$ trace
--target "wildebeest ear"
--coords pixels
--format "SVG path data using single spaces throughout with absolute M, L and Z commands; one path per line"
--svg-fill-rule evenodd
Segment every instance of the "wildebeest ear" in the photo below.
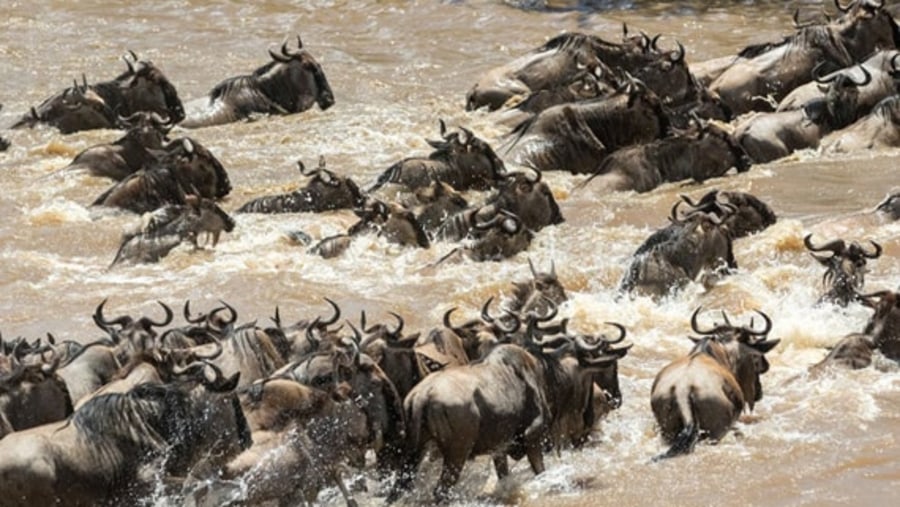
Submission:
M 764 354 L 772 350 L 776 346 L 780 343 L 780 339 L 774 339 L 772 340 L 766 340 L 758 342 L 751 344 L 752 347 L 758 351 Z
M 448 145 L 446 141 L 438 141 L 434 140 L 426 139 L 426 142 L 432 147 L 437 150 L 441 150 L 446 149 Z
M 688 337 L 694 344 L 698 344 L 704 339 L 692 336 L 688 336 Z

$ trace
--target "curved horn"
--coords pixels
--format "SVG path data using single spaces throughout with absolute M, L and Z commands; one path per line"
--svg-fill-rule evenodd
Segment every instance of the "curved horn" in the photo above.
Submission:
M 660 40 L 661 34 L 658 34 L 652 38 L 650 42 L 650 46 L 649 47 L 655 51 L 659 52 L 659 49 L 657 45 L 659 38 Z
M 200 360 L 210 360 L 218 358 L 223 352 L 223 346 L 220 340 L 214 338 L 212 341 L 214 348 L 213 352 L 208 354 L 203 354 L 196 352 L 192 353 L 193 357 Z
M 160 301 L 156 301 L 164 309 L 165 313 L 164 320 L 160 322 L 156 322 L 152 320 L 148 319 L 147 322 L 152 326 L 160 327 L 165 326 L 171 323 L 174 315 L 172 309 L 164 303 Z
M 702 330 L 700 329 L 697 321 L 697 317 L 703 306 L 699 306 L 693 313 L 691 317 L 691 322 L 690 320 L 692 330 L 697 333 L 701 335 L 709 335 L 714 334 L 715 330 L 714 328 L 709 330 Z
M 685 222 L 683 220 L 678 218 L 678 208 L 683 201 L 679 199 L 673 206 L 670 212 L 670 216 L 669 217 L 670 221 L 674 224 L 679 225 L 683 224 Z
M 393 316 L 397 319 L 398 323 L 397 327 L 393 330 L 389 330 L 386 332 L 390 335 L 395 336 L 399 338 L 404 327 L 404 319 L 398 314 L 394 312 L 387 312 Z
M 312 176 L 316 174 L 316 170 L 309 171 L 308 172 L 305 166 L 305 164 L 301 161 L 303 160 L 297 160 L 297 165 L 301 175 L 306 176 Z
M 340 319 L 341 313 L 339 306 L 332 300 L 326 297 L 322 299 L 325 299 L 333 309 L 333 314 L 332 318 L 326 321 L 321 321 L 320 324 L 325 327 L 326 327 L 335 323 Z
M 97 307 L 93 316 L 94 322 L 102 329 L 110 333 L 110 327 L 114 325 L 125 326 L 132 320 L 129 316 L 121 316 L 111 321 L 107 320 L 106 319 L 103 314 L 103 309 L 109 298 L 105 298 Z
M 472 131 L 464 127 L 459 126 L 459 130 L 466 134 L 466 140 L 464 144 L 468 145 L 469 144 L 475 139 L 475 136 Z
M 445 327 L 452 330 L 456 329 L 452 324 L 450 317 L 451 314 L 459 308 L 453 307 L 444 313 L 442 322 Z
M 220 300 L 223 306 L 212 311 L 209 315 L 209 320 L 211 320 L 220 312 L 227 310 L 229 313 L 230 317 L 223 321 L 223 328 L 227 327 L 235 323 L 237 319 L 237 313 L 235 309 L 230 305 L 224 301 Z M 276 317 L 277 315 L 277 308 L 276 310 Z
M 126 55 L 123 55 L 122 58 L 124 62 L 125 62 L 128 69 L 129 74 L 134 74 L 135 72 L 132 62 L 127 59 Z
M 277 53 L 270 48 L 269 47 L 268 52 L 271 58 L 275 61 L 281 63 L 288 63 L 292 60 L 290 57 L 282 54 Z M 282 46 L 283 51 L 284 46 Z
M 864 77 L 862 82 L 856 81 L 853 77 L 848 74 L 848 78 L 858 87 L 866 86 L 871 82 L 872 78 L 871 74 L 864 65 L 860 64 L 858 66 L 862 72 Z
M 758 309 L 754 311 L 761 316 L 764 320 L 765 324 L 763 329 L 759 331 L 752 330 L 752 318 L 751 321 L 751 328 L 745 328 L 748 333 L 752 335 L 759 336 L 763 336 L 767 334 L 771 331 L 772 325 L 772 321 L 765 313 Z
M 839 74 L 835 74 L 828 78 L 825 77 L 823 71 L 828 62 L 822 61 L 816 65 L 813 69 L 811 73 L 815 81 L 821 84 L 828 84 L 832 82 L 837 78 Z
M 725 324 L 730 327 L 734 327 L 733 326 L 725 310 L 721 310 L 721 314 L 723 318 Z
M 204 315 L 195 318 L 191 318 L 190 313 L 189 307 L 190 301 L 186 300 L 184 305 L 183 312 L 183 316 L 186 321 L 192 324 L 197 324 L 203 321 L 207 317 Z
M 616 322 L 606 321 L 605 324 L 612 326 L 618 329 L 620 334 L 619 337 L 613 340 L 605 340 L 607 344 L 614 344 L 622 342 L 625 338 L 627 333 L 626 328 L 622 325 Z
M 676 45 L 678 49 L 674 51 L 672 55 L 670 55 L 670 60 L 675 63 L 681 62 L 685 56 L 685 48 L 680 42 L 676 40 Z
M 843 13 L 847 13 L 853 5 L 852 1 L 847 7 L 843 7 L 840 2 L 840 0 L 834 0 L 834 3 L 836 7 L 839 11 Z
M 870 240 L 869 239 L 869 243 L 873 244 L 874 250 L 871 254 L 867 252 L 861 248 L 863 256 L 870 259 L 874 259 L 879 258 L 882 252 L 882 246 L 874 241 Z
M 814 246 L 811 241 L 811 233 L 804 236 L 804 244 L 811 252 L 818 252 L 827 250 L 832 252 L 835 255 L 841 255 L 844 253 L 846 246 L 844 241 L 840 239 L 837 239 L 827 243 L 819 247 Z
M 491 296 L 485 302 L 482 307 L 481 312 L 481 317 L 483 321 L 489 324 L 494 324 L 495 320 L 489 313 L 489 307 L 495 297 Z

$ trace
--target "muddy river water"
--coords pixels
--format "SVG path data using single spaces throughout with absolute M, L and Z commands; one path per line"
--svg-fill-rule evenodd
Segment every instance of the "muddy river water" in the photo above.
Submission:
M 870 212 L 897 182 L 897 152 L 828 156 L 807 152 L 699 185 L 668 184 L 646 194 L 601 192 L 575 188 L 582 178 L 559 172 L 545 175 L 561 207 L 566 223 L 542 230 L 528 251 L 501 263 L 468 262 L 429 267 L 454 246 L 438 242 L 428 250 L 405 249 L 371 237 L 356 241 L 344 256 L 326 261 L 287 240 L 285 231 L 302 230 L 317 238 L 341 231 L 354 221 L 352 213 L 237 215 L 237 227 L 212 250 L 178 249 L 160 263 L 107 270 L 124 229 L 140 220 L 134 215 L 101 212 L 88 206 L 109 182 L 84 175 L 54 173 L 83 148 L 120 137 L 114 130 L 62 135 L 51 129 L 1 131 L 13 146 L 0 156 L 0 325 L 4 337 L 45 335 L 84 341 L 100 336 L 89 316 L 105 297 L 109 313 L 158 314 L 157 299 L 178 308 L 187 300 L 208 309 L 221 298 L 237 308 L 242 322 L 268 320 L 277 305 L 285 319 L 297 319 L 327 311 L 321 297 L 336 299 L 347 315 L 401 313 L 411 329 L 430 329 L 454 305 L 473 317 L 487 296 L 508 297 L 512 281 L 528 277 L 528 259 L 545 268 L 553 262 L 572 299 L 561 309 L 576 329 L 591 332 L 610 319 L 626 324 L 634 349 L 619 363 L 624 405 L 603 422 L 587 448 L 547 457 L 547 472 L 534 479 L 525 461 L 515 465 L 511 478 L 497 485 L 491 467 L 481 459 L 466 467 L 460 488 L 464 503 L 573 506 L 724 505 L 789 506 L 896 505 L 900 476 L 900 373 L 888 364 L 809 379 L 804 373 L 845 333 L 860 330 L 871 312 L 863 307 L 813 306 L 822 290 L 822 267 L 804 251 L 803 234 L 880 242 L 885 254 L 871 264 L 867 289 L 897 288 L 900 271 L 900 224 L 882 221 Z M 201 129 L 188 133 L 216 154 L 230 174 L 234 190 L 222 205 L 231 212 L 252 197 L 293 188 L 297 184 L 296 159 L 311 165 L 323 154 L 329 168 L 367 183 L 397 159 L 430 151 L 425 139 L 438 137 L 438 119 L 467 127 L 495 145 L 508 130 L 483 111 L 465 112 L 465 93 L 483 73 L 566 31 L 584 31 L 618 41 L 622 25 L 683 42 L 689 63 L 731 54 L 750 43 L 777 39 L 790 31 L 794 2 L 598 2 L 614 9 L 568 10 L 565 2 L 546 2 L 562 9 L 546 11 L 517 9 L 497 0 L 432 1 L 320 0 L 111 2 L 106 0 L 6 0 L 0 20 L 0 126 L 6 127 L 31 107 L 84 73 L 90 81 L 111 79 L 125 68 L 119 57 L 130 49 L 159 66 L 176 86 L 183 101 L 199 98 L 223 78 L 249 72 L 268 60 L 266 49 L 297 33 L 323 66 L 337 101 L 329 110 Z M 660 367 L 689 349 L 689 316 L 697 306 L 725 309 L 745 320 L 754 308 L 771 315 L 780 345 L 768 356 L 773 367 L 763 378 L 765 397 L 717 446 L 701 445 L 693 455 L 652 465 L 649 458 L 663 450 L 649 406 L 650 384 Z M 698 196 L 712 188 L 750 191 L 771 205 L 780 218 L 776 226 L 734 243 L 739 272 L 709 289 L 693 284 L 676 297 L 660 301 L 642 297 L 616 300 L 614 290 L 633 251 L 653 229 L 665 224 L 669 209 L 680 192 Z M 362 505 L 381 505 L 383 487 L 368 476 L 369 492 L 360 495 Z M 342 505 L 340 496 L 328 490 L 319 499 L 328 504 Z M 802 2 L 814 15 L 822 10 L 820 2 Z

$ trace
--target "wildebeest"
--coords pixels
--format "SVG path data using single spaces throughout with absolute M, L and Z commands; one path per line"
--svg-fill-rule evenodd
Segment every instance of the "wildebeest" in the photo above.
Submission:
M 542 180 L 542 173 L 535 168 L 527 172 L 510 172 L 500 181 L 497 189 L 485 202 L 485 208 L 500 211 L 506 211 L 518 217 L 526 228 L 536 232 L 548 226 L 561 224 L 565 221 L 558 204 L 548 184 Z
M 868 252 L 859 244 L 855 242 L 848 244 L 841 239 L 833 240 L 821 246 L 815 246 L 811 240 L 812 234 L 807 234 L 804 238 L 804 244 L 810 252 L 810 255 L 826 268 L 822 280 L 827 289 L 825 294 L 819 299 L 819 303 L 828 302 L 841 306 L 846 306 L 851 302 L 857 300 L 857 293 L 863 288 L 868 259 L 876 259 L 881 255 L 882 247 L 877 243 L 870 241 L 874 251 Z M 817 255 L 815 253 L 829 251 L 831 255 Z
M 240 481 L 247 485 L 245 490 L 218 505 L 258 505 L 275 499 L 281 504 L 294 505 L 305 502 L 314 503 L 320 489 L 329 486 L 338 486 L 351 507 L 357 504 L 339 476 L 348 455 L 359 451 L 359 445 L 366 437 L 365 417 L 347 398 L 353 394 L 348 386 L 337 392 L 329 393 L 300 384 L 292 380 L 275 378 L 263 380 L 245 388 L 239 397 L 253 435 L 253 445 L 230 462 L 222 475 L 223 479 Z M 219 489 L 221 485 L 214 481 L 210 488 Z
M 320 156 L 317 169 L 307 172 L 304 164 L 298 160 L 297 164 L 301 174 L 309 179 L 305 186 L 289 193 L 262 197 L 251 200 L 240 207 L 237 212 L 270 213 L 318 212 L 339 209 L 350 209 L 363 206 L 365 198 L 354 181 L 348 177 L 342 177 L 325 168 L 325 162 L 324 157 Z
M 220 199 L 230 193 L 232 187 L 227 173 L 222 165 L 212 153 L 196 141 L 189 138 L 182 138 L 171 141 L 164 149 L 164 153 L 148 167 L 131 174 L 121 181 L 113 185 L 93 202 L 91 206 L 103 206 L 121 208 L 137 213 L 150 212 L 168 204 L 185 205 L 185 195 L 191 194 L 210 199 Z
M 120 181 L 129 175 L 149 165 L 156 156 L 153 152 L 162 150 L 165 137 L 172 125 L 154 113 L 136 113 L 130 117 L 120 119 L 128 128 L 125 135 L 112 143 L 92 146 L 79 153 L 64 170 L 83 170 L 95 176 L 105 177 Z
M 745 192 L 735 191 L 722 191 L 714 189 L 706 193 L 696 203 L 685 194 L 680 197 L 692 209 L 714 214 L 722 219 L 729 235 L 733 239 L 744 237 L 763 230 L 776 223 L 777 217 L 771 207 L 754 195 Z M 722 204 L 728 204 L 732 208 L 723 208 Z M 677 227 L 674 223 L 669 227 Z
M 115 393 L 97 397 L 78 409 L 66 424 L 55 423 L 12 434 L 0 441 L 0 485 L 5 495 L 3 503 L 10 506 L 54 505 L 79 506 L 137 504 L 153 489 L 156 472 L 165 477 L 184 477 L 197 462 L 211 458 L 223 462 L 250 446 L 250 433 L 236 396 L 231 391 L 236 379 L 201 379 L 202 386 L 193 387 L 194 382 L 160 385 L 144 384 L 124 394 Z
M 877 348 L 873 337 L 867 334 L 861 333 L 851 333 L 838 341 L 834 346 L 830 347 L 827 355 L 818 363 L 810 367 L 810 374 L 817 374 L 831 366 L 838 366 L 853 369 L 859 369 L 867 367 L 871 364 L 873 351 Z
M 898 78 L 900 78 L 900 60 L 900 52 L 892 49 L 878 51 L 858 66 L 872 75 L 871 79 L 867 84 L 858 86 L 858 96 L 856 100 L 856 117 L 867 115 L 878 102 L 898 92 Z M 777 111 L 782 111 L 803 108 L 805 104 L 816 99 L 824 99 L 827 91 L 827 87 L 823 87 L 817 82 L 810 82 L 795 89 L 779 103 Z M 858 67 L 854 65 L 820 77 L 822 81 L 847 79 L 860 80 L 850 75 L 859 74 Z
M 811 71 L 820 63 L 827 62 L 837 68 L 844 68 L 862 60 L 878 49 L 896 48 L 900 42 L 900 33 L 894 20 L 883 7 L 883 2 L 877 3 L 867 0 L 856 0 L 847 7 L 839 6 L 844 14 L 833 22 L 800 27 L 796 33 L 776 43 L 765 43 L 747 47 L 739 53 L 739 57 L 710 84 L 710 90 L 719 95 L 735 116 L 752 110 L 769 111 L 793 89 L 811 80 Z
M 589 346 L 582 340 L 564 336 L 539 342 L 532 327 L 528 333 L 528 348 L 510 344 L 497 345 L 481 360 L 465 366 L 441 370 L 426 377 L 409 394 L 403 402 L 409 426 L 404 466 L 387 501 L 396 500 L 409 486 L 415 476 L 427 444 L 434 440 L 443 460 L 442 472 L 433 494 L 438 501 L 446 500 L 466 461 L 474 456 L 488 454 L 493 455 L 495 468 L 500 479 L 508 474 L 507 454 L 517 459 L 527 455 L 532 471 L 537 474 L 544 472 L 543 445 L 556 439 L 555 431 L 572 432 L 573 428 L 563 428 L 560 423 L 571 414 L 580 424 L 581 431 L 590 430 L 594 423 L 591 374 L 623 356 L 624 352 L 591 356 L 591 351 L 600 347 L 602 341 Z M 574 355 L 561 355 L 574 349 Z
M 622 43 L 610 43 L 598 37 L 581 33 L 566 33 L 555 37 L 526 55 L 507 64 L 489 71 L 472 89 L 467 96 L 467 110 L 474 110 L 486 105 L 492 111 L 509 102 L 511 98 L 532 94 L 536 102 L 541 95 L 556 94 L 552 91 L 566 86 L 574 81 L 585 71 L 594 75 L 600 74 L 605 84 L 612 84 L 620 73 L 627 73 L 644 83 L 667 104 L 680 104 L 693 99 L 690 83 L 692 79 L 684 61 L 685 52 L 680 43 L 675 51 L 666 51 L 658 48 L 659 35 L 651 39 L 643 35 L 629 38 L 626 33 Z M 588 87 L 588 94 L 594 94 L 593 87 Z M 596 93 L 596 97 L 603 97 L 607 93 Z
M 728 132 L 713 123 L 697 120 L 689 129 L 668 137 L 645 144 L 623 148 L 611 154 L 596 166 L 593 174 L 579 185 L 584 186 L 593 180 L 599 180 L 603 188 L 612 191 L 626 191 L 647 192 L 666 182 L 675 182 L 689 179 L 701 183 L 710 178 L 722 176 L 732 168 L 744 173 L 750 166 L 749 159 L 741 146 L 736 143 Z
M 55 353 L 53 361 L 45 362 L 41 353 L 39 361 L 26 360 L 22 355 L 15 353 L 7 356 L 0 354 L 0 440 L 8 433 L 22 430 L 49 423 L 63 420 L 73 412 L 72 401 L 65 383 L 56 373 L 61 360 Z
M 217 244 L 221 233 L 233 231 L 236 222 L 227 213 L 212 200 L 187 194 L 183 205 L 173 204 L 166 205 L 149 214 L 139 230 L 125 234 L 111 266 L 123 263 L 149 263 L 156 262 L 170 253 L 175 248 L 186 241 L 196 249 L 201 248 L 201 240 L 204 235 L 208 237 L 213 248 Z
M 864 328 L 863 333 L 872 336 L 876 348 L 887 358 L 896 361 L 900 361 L 900 293 L 893 291 L 880 291 L 872 294 L 860 294 L 859 298 L 869 306 L 873 307 L 875 312 Z
M 703 436 L 717 441 L 730 429 L 746 406 L 751 410 L 764 394 L 759 377 L 770 369 L 765 354 L 773 349 L 781 340 L 766 338 L 772 326 L 771 319 L 760 311 L 755 310 L 766 322 L 761 330 L 754 330 L 752 320 L 749 327 L 732 326 L 724 312 L 725 323 L 703 331 L 697 323 L 698 307 L 691 317 L 691 328 L 703 338 L 693 339 L 695 346 L 688 355 L 665 366 L 655 377 L 651 391 L 651 407 L 664 440 L 672 446 L 657 458 L 668 458 L 691 452 L 696 442 Z
M 663 136 L 668 128 L 668 119 L 659 97 L 642 84 L 633 80 L 627 80 L 626 84 L 622 86 L 610 97 L 551 107 L 514 128 L 511 134 L 512 157 L 519 162 L 542 171 L 559 170 L 575 173 L 592 173 L 603 158 L 623 147 L 654 140 Z
M 827 78 L 816 76 L 817 83 L 828 85 L 824 97 L 811 100 L 800 109 L 768 113 L 758 113 L 742 119 L 737 123 L 733 136 L 754 162 L 763 163 L 787 156 L 797 150 L 817 147 L 821 139 L 829 133 L 844 128 L 857 120 L 859 88 L 871 82 L 871 75 L 865 67 L 861 67 L 864 78 L 860 82 L 845 73 Z
M 682 217 L 678 217 L 678 206 L 685 201 L 679 200 L 672 208 L 670 219 L 675 227 L 664 228 L 650 236 L 636 251 L 629 266 L 626 270 L 619 287 L 619 292 L 628 293 L 636 290 L 658 296 L 666 295 L 694 280 L 702 273 L 717 275 L 737 267 L 732 248 L 732 236 L 728 231 L 727 218 L 737 210 L 732 205 L 716 201 L 715 206 L 720 212 L 705 211 L 703 207 L 690 210 Z
M 900 146 L 900 95 L 894 95 L 883 100 L 877 104 L 869 114 L 847 127 L 831 133 L 820 141 L 821 150 L 825 152 L 848 152 Z
M 589 35 L 577 33 L 570 33 L 557 36 L 525 55 L 486 73 L 467 94 L 466 103 L 466 110 L 475 110 L 485 106 L 490 110 L 499 109 L 512 98 L 566 86 L 577 73 L 599 58 L 594 46 L 606 45 L 610 51 L 619 51 L 624 54 L 633 51 L 641 51 L 640 47 L 632 48 L 622 44 L 610 43 Z M 614 65 L 620 62 L 614 60 Z
M 286 40 L 278 51 L 269 50 L 272 61 L 258 68 L 251 74 L 229 78 L 216 85 L 205 98 L 192 102 L 189 106 L 189 117 L 182 123 L 182 127 L 193 128 L 223 124 L 251 118 L 255 115 L 288 115 L 306 111 L 316 103 L 321 110 L 326 110 L 336 102 L 322 67 L 304 47 L 298 34 L 297 39 L 297 51 L 289 49 Z
M 426 232 L 412 211 L 397 203 L 386 203 L 373 199 L 364 207 L 354 211 L 361 219 L 349 228 L 347 233 L 334 235 L 321 240 L 310 249 L 310 253 L 327 258 L 332 258 L 342 254 L 350 245 L 354 237 L 364 234 L 373 234 L 384 239 L 390 243 L 421 248 L 430 248 L 430 240 Z
M 508 305 L 509 310 L 523 316 L 531 313 L 535 313 L 543 315 L 548 313 L 552 306 L 559 306 L 568 299 L 565 289 L 558 277 L 555 268 L 555 264 L 551 262 L 550 272 L 540 272 L 536 270 L 531 259 L 527 259 L 532 277 L 530 280 L 522 282 L 514 281 L 512 297 Z
M 885 215 L 891 220 L 896 220 L 900 219 L 900 192 L 892 192 L 885 197 L 885 199 L 876 206 L 875 211 Z
M 118 116 L 128 117 L 138 112 L 155 113 L 175 124 L 184 119 L 184 109 L 174 86 L 154 64 L 145 60 L 139 60 L 132 51 L 123 57 L 128 69 L 113 80 L 91 84 L 84 82 L 67 89 L 49 98 L 21 118 L 12 128 L 31 127 L 40 124 L 48 124 L 57 128 L 63 133 L 102 128 L 118 128 Z
M 477 217 L 477 213 L 472 225 L 474 236 L 468 240 L 468 244 L 455 248 L 438 260 L 436 264 L 440 264 L 451 258 L 468 258 L 477 262 L 492 261 L 500 261 L 511 257 L 528 248 L 534 236 L 533 232 L 525 226 L 520 218 L 511 212 L 504 210 L 495 211 L 491 218 L 481 222 Z
M 427 157 L 412 157 L 404 159 L 392 165 L 382 173 L 368 191 L 374 191 L 389 183 L 399 184 L 411 190 L 427 186 L 436 180 L 450 184 L 455 190 L 462 191 L 471 189 L 484 190 L 492 188 L 505 176 L 505 165 L 489 144 L 464 127 L 460 127 L 459 131 L 448 132 L 444 120 L 439 121 L 441 140 L 426 140 L 435 150 Z

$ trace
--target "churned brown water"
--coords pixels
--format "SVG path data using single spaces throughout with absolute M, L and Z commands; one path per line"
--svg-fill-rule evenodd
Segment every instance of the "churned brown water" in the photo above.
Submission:
M 896 183 L 896 151 L 826 158 L 810 152 L 697 186 L 667 185 L 643 195 L 574 188 L 582 179 L 566 174 L 546 174 L 567 222 L 540 232 L 529 251 L 502 263 L 468 263 L 427 267 L 453 247 L 440 242 L 428 250 L 405 250 L 373 238 L 356 241 L 344 257 L 325 261 L 286 240 L 285 231 L 304 230 L 316 238 L 341 231 L 354 220 L 350 213 L 237 216 L 237 229 L 210 251 L 178 250 L 158 264 L 107 270 L 124 229 L 139 219 L 88 207 L 109 183 L 90 176 L 54 173 L 85 147 L 117 139 L 119 131 L 93 131 L 64 136 L 52 130 L 2 131 L 14 144 L 0 159 L 0 329 L 6 337 L 54 335 L 83 341 L 100 336 L 89 315 L 105 297 L 109 314 L 160 314 L 157 299 L 179 308 L 187 298 L 199 308 L 210 308 L 221 298 L 237 308 L 242 322 L 267 319 L 277 306 L 288 321 L 327 311 L 321 297 L 333 297 L 354 320 L 361 308 L 378 317 L 393 309 L 406 317 L 409 330 L 437 326 L 444 311 L 456 305 L 472 316 L 487 297 L 509 295 L 512 280 L 528 277 L 527 258 L 546 268 L 553 261 L 572 298 L 562 311 L 579 331 L 598 331 L 607 319 L 624 323 L 635 346 L 620 367 L 624 406 L 606 420 L 587 449 L 548 457 L 548 472 L 534 479 L 524 462 L 516 465 L 511 479 L 497 486 L 491 467 L 481 460 L 468 464 L 459 490 L 468 503 L 571 506 L 720 505 L 796 506 L 847 505 L 895 505 L 900 481 L 900 377 L 895 366 L 836 372 L 812 381 L 804 373 L 840 336 L 862 328 L 870 312 L 862 308 L 813 307 L 821 291 L 821 267 L 804 252 L 802 235 L 813 231 L 817 238 L 875 239 L 886 248 L 867 279 L 867 289 L 897 288 L 900 225 L 881 221 L 869 212 Z M 478 77 L 563 31 L 586 31 L 617 41 L 624 21 L 633 30 L 664 34 L 660 44 L 683 42 L 691 62 L 732 54 L 746 44 L 775 39 L 789 32 L 794 2 L 689 3 L 609 2 L 626 10 L 537 12 L 512 8 L 499 1 L 305 1 L 227 2 L 187 1 L 6 1 L 0 21 L 0 126 L 10 125 L 17 116 L 84 73 L 90 81 L 110 79 L 125 68 L 119 57 L 130 49 L 161 67 L 186 102 L 202 96 L 221 79 L 248 72 L 267 61 L 266 48 L 298 33 L 324 68 L 337 100 L 333 109 L 187 132 L 214 152 L 228 170 L 235 189 L 223 206 L 231 211 L 253 197 L 293 187 L 297 179 L 296 159 L 312 164 L 323 154 L 330 168 L 366 183 L 397 159 L 430 151 L 423 139 L 437 137 L 438 118 L 467 127 L 497 146 L 506 130 L 487 112 L 464 112 L 464 95 Z M 765 398 L 718 446 L 700 446 L 693 455 L 657 465 L 648 461 L 663 449 L 648 405 L 651 379 L 664 364 L 690 349 L 688 317 L 698 304 L 747 317 L 757 307 L 771 316 L 781 345 L 768 355 L 773 367 L 763 379 Z M 613 291 L 635 247 L 665 219 L 679 192 L 698 196 L 710 188 L 751 191 L 776 209 L 780 223 L 735 245 L 740 272 L 708 290 L 696 285 L 671 300 L 615 300 Z M 364 505 L 381 504 L 383 486 L 369 478 L 370 491 L 359 496 Z M 328 491 L 319 498 L 330 505 L 342 503 L 338 495 Z M 822 11 L 819 2 L 801 2 L 813 14 Z M 429 491 L 436 477 L 432 472 L 421 483 Z

